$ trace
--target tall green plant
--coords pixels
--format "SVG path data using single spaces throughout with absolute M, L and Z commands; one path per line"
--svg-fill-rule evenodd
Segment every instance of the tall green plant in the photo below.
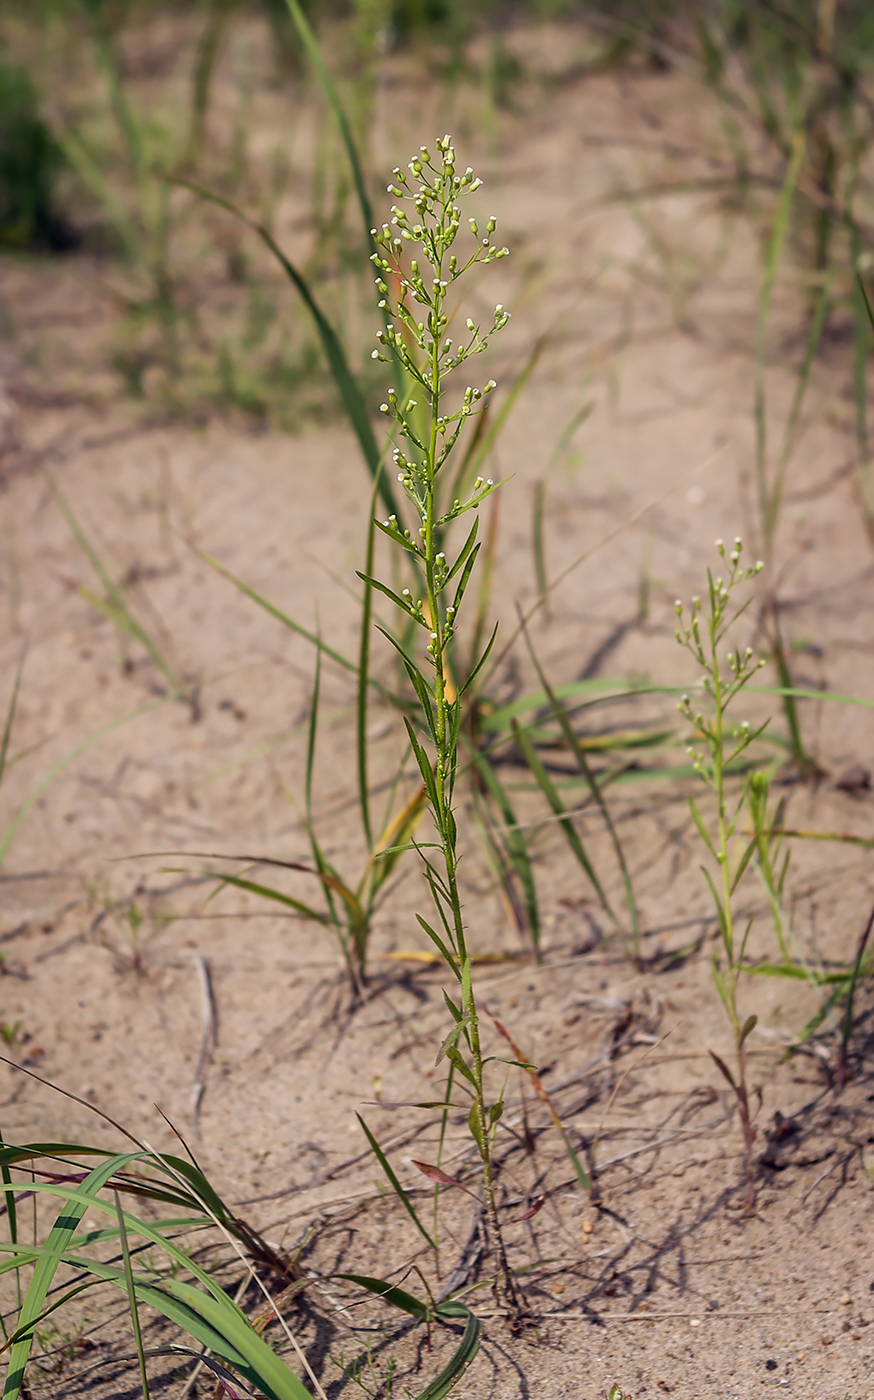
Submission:
M 712 1058 L 734 1092 L 743 1134 L 747 1208 L 753 1208 L 755 1195 L 752 1153 L 755 1133 L 746 1074 L 746 1039 L 757 1023 L 754 1014 L 742 1020 L 738 991 L 752 919 L 740 930 L 736 923 L 735 891 L 759 845 L 755 834 L 737 865 L 732 863 L 732 846 L 750 789 L 745 787 L 738 798 L 732 798 L 729 788 L 730 771 L 768 723 L 753 729 L 747 721 L 736 724 L 728 714 L 739 692 L 753 679 L 763 662 L 754 660 L 752 649 L 721 651 L 725 637 L 752 600 L 734 608 L 732 597 L 735 590 L 761 572 L 761 562 L 747 568 L 741 565 L 742 542 L 738 537 L 727 559 L 723 541 L 717 541 L 717 551 L 727 567 L 727 575 L 715 577 L 708 568 L 706 603 L 694 597 L 687 626 L 682 602 L 675 603 L 680 625 L 675 638 L 703 670 L 702 685 L 711 703 L 712 714 L 706 714 L 685 694 L 677 706 L 693 729 L 689 751 L 695 770 L 712 794 L 715 821 L 708 824 L 693 797 L 689 806 L 697 829 L 716 868 L 716 879 L 705 867 L 704 874 L 715 906 L 724 961 L 714 954 L 712 969 L 714 984 L 730 1021 L 735 1053 L 734 1071 L 711 1050 Z
M 366 582 L 387 596 L 423 635 L 421 649 L 406 648 L 386 632 L 400 653 L 420 707 L 417 725 L 404 716 L 411 746 L 421 773 L 436 834 L 436 861 L 422 848 L 425 873 L 437 913 L 437 927 L 418 917 L 457 983 L 456 997 L 444 994 L 454 1024 L 441 1049 L 470 1098 L 468 1121 L 481 1161 L 487 1216 L 506 1304 L 517 1316 L 522 1302 L 505 1253 L 497 1209 L 493 1150 L 494 1134 L 503 1110 L 502 1098 L 488 1099 L 479 1015 L 458 881 L 459 851 L 454 799 L 464 695 L 491 649 L 495 633 L 457 690 L 450 678 L 448 659 L 458 628 L 461 608 L 478 553 L 476 520 L 454 557 L 448 550 L 448 529 L 459 517 L 477 508 L 495 488 L 495 482 L 477 476 L 467 497 L 439 501 L 441 483 L 465 425 L 478 413 L 495 384 L 491 379 L 482 389 L 469 385 L 448 404 L 448 381 L 466 362 L 481 353 L 510 317 L 499 303 L 485 330 L 468 316 L 461 340 L 449 336 L 454 286 L 474 265 L 489 265 L 509 253 L 493 241 L 495 218 L 481 226 L 474 216 L 468 222 L 472 244 L 461 254 L 462 202 L 482 184 L 470 168 L 458 174 L 451 137 L 439 139 L 435 156 L 423 146 L 409 163 L 410 175 L 396 167 L 388 192 L 402 202 L 392 207 L 391 222 L 374 231 L 376 280 L 381 306 L 390 316 L 378 339 L 401 363 L 414 390 L 408 397 L 390 389 L 382 408 L 403 445 L 393 449 L 398 480 L 407 499 L 411 525 L 394 513 L 378 527 L 413 563 L 414 583 L 399 593 L 377 579 L 362 575 Z

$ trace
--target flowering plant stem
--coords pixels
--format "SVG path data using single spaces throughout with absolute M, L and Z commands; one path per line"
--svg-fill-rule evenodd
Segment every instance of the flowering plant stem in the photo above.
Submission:
M 456 343 L 445 335 L 450 323 L 447 301 L 454 283 L 475 264 L 488 264 L 507 255 L 508 250 L 493 244 L 494 218 L 481 231 L 475 219 L 469 219 L 474 249 L 462 259 L 453 251 L 462 221 L 458 202 L 481 185 L 470 170 L 457 175 L 451 138 L 439 140 L 434 158 L 423 146 L 409 164 L 413 179 L 397 168 L 388 192 L 413 204 L 414 213 L 395 205 L 391 223 L 374 230 L 376 282 L 386 320 L 374 358 L 387 359 L 387 350 L 404 377 L 405 391 L 389 390 L 382 411 L 394 424 L 396 471 L 416 524 L 407 529 L 395 514 L 376 525 L 413 564 L 412 586 L 399 593 L 374 578 L 361 575 L 425 633 L 423 655 L 381 628 L 400 654 L 422 711 L 418 726 L 405 716 L 410 743 L 420 769 L 436 833 L 436 862 L 420 843 L 426 878 L 437 913 L 436 926 L 417 916 L 455 979 L 455 997 L 443 992 L 453 1022 L 437 1060 L 446 1059 L 455 1082 L 470 1098 L 468 1122 L 480 1158 L 489 1232 L 497 1257 L 497 1279 L 511 1313 L 518 1318 L 523 1302 L 507 1259 L 497 1208 L 493 1149 L 495 1130 L 503 1109 L 502 1097 L 491 1103 L 486 1089 L 479 1017 L 458 880 L 457 826 L 453 808 L 463 696 L 490 651 L 495 634 L 458 688 L 453 682 L 447 658 L 478 551 L 477 518 L 452 563 L 443 547 L 450 523 L 478 507 L 496 485 L 478 476 L 467 499 L 441 500 L 442 474 L 466 423 L 495 385 L 491 380 L 482 390 L 468 386 L 453 407 L 446 408 L 446 381 L 465 361 L 481 352 L 509 318 L 500 304 L 485 331 L 468 318 L 466 338 Z M 404 244 L 418 244 L 432 274 L 426 282 L 418 261 L 403 258 Z
M 735 1054 L 734 1074 L 713 1050 L 710 1055 L 734 1092 L 743 1134 L 747 1208 L 751 1211 L 756 1201 L 752 1152 L 756 1132 L 751 1111 L 746 1072 L 746 1040 L 758 1021 L 754 1014 L 742 1020 L 738 1005 L 738 984 L 752 922 L 751 918 L 740 936 L 736 928 L 733 895 L 759 845 L 755 835 L 736 864 L 731 863 L 731 846 L 751 790 L 747 784 L 734 806 L 729 801 L 727 781 L 731 768 L 768 724 L 753 730 L 746 721 L 736 726 L 727 715 L 733 701 L 765 662 L 754 660 L 752 650 L 728 651 L 723 662 L 720 653 L 721 642 L 752 600 L 731 611 L 732 591 L 762 571 L 761 562 L 749 568 L 741 566 L 742 541 L 738 538 L 727 560 L 723 541 L 717 541 L 718 554 L 728 564 L 728 576 L 715 578 L 708 568 L 708 594 L 705 606 L 697 596 L 692 601 L 689 623 L 685 624 L 683 603 L 675 603 L 679 624 L 675 639 L 692 655 L 704 672 L 701 684 L 712 702 L 712 716 L 699 711 L 688 694 L 683 696 L 678 708 L 694 729 L 689 751 L 695 770 L 714 796 L 716 831 L 712 835 L 693 797 L 689 802 L 694 823 L 717 868 L 716 881 L 705 867 L 704 872 L 715 907 L 726 967 L 715 954 L 712 969 L 714 982 L 731 1024 Z

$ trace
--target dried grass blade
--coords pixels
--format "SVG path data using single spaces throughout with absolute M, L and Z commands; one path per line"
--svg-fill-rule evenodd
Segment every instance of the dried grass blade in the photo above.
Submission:
M 489 1017 L 497 1030 L 510 1046 L 515 1057 L 515 1061 L 526 1073 L 539 1099 L 546 1109 L 554 1125 L 561 1137 L 569 1160 L 582 1189 L 587 1193 L 591 1193 L 593 1184 L 569 1138 L 551 1097 L 542 1082 L 536 1070 L 530 1063 L 507 1029 L 481 999 L 479 1006 Z

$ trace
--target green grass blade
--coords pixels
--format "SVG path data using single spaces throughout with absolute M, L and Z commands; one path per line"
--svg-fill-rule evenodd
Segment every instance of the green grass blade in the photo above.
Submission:
M 381 472 L 382 454 L 377 444 L 369 411 L 355 377 L 350 369 L 341 340 L 319 305 L 306 280 L 278 245 L 269 230 L 247 216 L 231 202 L 188 181 L 176 180 L 182 185 L 230 213 L 258 235 L 280 264 L 298 291 L 314 322 L 344 409 L 357 438 L 366 466 L 374 480 L 379 480 L 379 493 L 390 514 L 400 514 L 392 490 L 385 476 Z
M 192 1183 L 192 1192 L 157 1182 L 148 1177 L 129 1174 L 117 1177 L 112 1184 L 121 1191 L 200 1212 L 206 1207 L 211 1214 L 226 1224 L 233 1218 L 200 1171 L 186 1160 L 167 1154 L 157 1154 L 149 1161 L 176 1181 L 180 1175 Z M 114 1153 L 88 1145 L 44 1143 L 0 1146 L 0 1169 L 28 1162 L 31 1170 L 39 1172 L 43 1163 L 54 1175 L 61 1175 L 61 1169 L 77 1168 L 78 1164 L 74 1159 L 84 1157 L 111 1158 Z
M 267 612 L 278 621 L 314 646 L 319 653 L 329 658 L 345 670 L 357 677 L 359 668 L 355 662 L 325 643 L 317 633 L 312 632 L 257 592 L 218 561 L 194 545 L 195 552 L 201 560 L 234 585 L 240 592 Z M 398 708 L 406 708 L 404 701 L 373 677 L 369 677 L 367 684 Z
M 289 11 L 324 92 L 337 125 L 346 151 L 352 173 L 369 247 L 372 251 L 371 233 L 374 218 L 367 191 L 362 167 L 349 122 L 315 36 L 303 9 L 297 0 L 286 0 Z
M 556 689 L 552 687 L 542 667 L 531 640 L 527 625 L 523 622 L 522 627 L 528 648 L 544 692 L 601 815 L 612 844 L 622 878 L 631 926 L 633 957 L 639 959 L 639 944 L 640 940 L 639 915 L 632 879 L 623 848 L 602 792 L 602 787 L 590 765 L 586 754 Z
M 438 1304 L 434 1310 L 412 1295 L 381 1280 L 356 1274 L 340 1274 L 334 1276 L 352 1281 L 403 1311 L 424 1321 L 433 1314 L 443 1319 L 465 1317 L 465 1327 L 459 1345 L 448 1363 L 428 1386 L 412 1400 L 442 1400 L 454 1388 L 474 1359 L 479 1349 L 481 1328 L 478 1318 L 463 1304 L 447 1300 Z
M 356 1111 L 356 1116 L 367 1138 L 369 1144 L 393 1190 L 415 1225 L 417 1229 L 433 1250 L 436 1246 L 434 1242 L 422 1224 L 408 1195 L 401 1185 L 388 1160 L 376 1139 L 361 1116 Z
M 550 607 L 545 562 L 544 536 L 543 532 L 544 508 L 546 493 L 546 481 L 542 479 L 535 484 L 532 517 L 532 545 L 537 593 L 544 598 L 544 614 L 548 619 L 550 615 Z
M 606 895 L 570 816 L 565 807 L 529 737 L 517 722 L 512 721 L 513 731 L 526 762 L 540 789 L 559 821 L 572 852 L 593 886 L 606 913 L 615 923 L 615 918 Z
M 135 1278 L 134 1285 L 138 1298 L 183 1329 L 203 1346 L 236 1368 L 252 1384 L 258 1387 L 269 1400 L 312 1400 L 311 1393 L 255 1331 L 248 1319 L 226 1294 L 205 1293 L 180 1279 L 165 1275 L 158 1287 L 151 1279 Z M 125 1279 L 122 1271 L 83 1257 L 70 1256 L 67 1262 L 125 1288 Z M 193 1261 L 185 1259 L 189 1267 Z
M 305 809 L 308 829 L 312 829 L 312 796 L 318 726 L 318 717 L 321 679 L 321 649 L 318 649 L 316 659 L 316 665 L 310 711 L 308 731 L 305 773 Z
M 421 1320 L 425 1320 L 429 1314 L 429 1307 L 407 1292 L 382 1280 L 368 1276 L 350 1273 L 340 1273 L 332 1276 L 353 1282 L 394 1306 Z
M 767 334 L 776 275 L 789 223 L 797 183 L 805 151 L 804 133 L 798 132 L 793 142 L 791 155 L 781 190 L 773 227 L 766 254 L 764 274 L 759 301 L 756 355 L 755 392 L 756 468 L 760 522 L 764 536 L 771 514 L 771 494 L 767 471 L 767 435 L 765 377 Z
M 0 1165 L 0 1178 L 3 1184 L 8 1216 L 10 1241 L 14 1245 L 18 1244 L 18 1231 L 17 1208 L 14 1189 L 8 1163 L 4 1160 Z M 16 1298 L 17 1306 L 20 1313 L 22 1300 L 20 1271 L 16 1268 Z M 0 1131 L 0 1149 L 5 1145 L 1 1129 Z M 5 1321 L 2 1321 L 4 1337 L 6 1333 Z
M 848 982 L 845 1011 L 842 1024 L 840 1049 L 838 1062 L 837 1079 L 838 1092 L 842 1089 L 847 1076 L 849 1045 L 854 1023 L 854 1008 L 855 994 L 864 956 L 874 925 L 874 909 L 872 909 L 861 938 Z
M 311 1400 L 310 1393 L 253 1329 L 247 1317 L 203 1268 L 152 1224 L 125 1212 L 123 1216 L 127 1231 L 151 1241 L 196 1278 L 201 1287 L 196 1287 L 171 1275 L 164 1275 L 158 1287 L 135 1276 L 136 1295 L 182 1326 L 211 1350 L 235 1365 L 272 1400 Z M 101 1186 L 116 1172 L 144 1155 L 134 1153 L 113 1157 L 96 1169 L 83 1185 L 74 1190 L 54 1183 L 33 1183 L 29 1189 L 59 1197 L 67 1203 L 44 1249 L 38 1251 L 40 1255 L 25 1303 L 28 1334 L 13 1347 L 4 1400 L 18 1400 L 21 1380 L 20 1362 L 23 1348 L 32 1346 L 32 1331 L 38 1319 L 37 1299 L 41 1300 L 61 1261 L 126 1287 L 123 1271 L 68 1252 L 69 1239 L 86 1208 L 114 1216 L 113 1206 L 98 1197 L 94 1188 L 99 1173 Z M 0 1243 L 0 1252 L 12 1247 Z M 159 1165 L 161 1158 L 149 1158 Z M 39 1276 L 40 1289 L 34 1287 Z M 9 1389 L 11 1377 L 15 1388 Z
M 145 164 L 145 154 L 140 127 L 130 107 L 122 71 L 112 45 L 112 39 L 104 18 L 104 8 L 100 0 L 79 0 L 79 6 L 88 21 L 97 54 L 99 63 L 108 87 L 113 114 L 127 146 L 130 158 L 138 177 L 142 175 Z
M 471 754 L 473 764 L 499 811 L 503 824 L 503 837 L 510 863 L 522 890 L 528 924 L 535 955 L 539 962 L 541 956 L 539 906 L 533 869 L 528 852 L 526 839 L 518 827 L 516 815 L 507 795 L 492 766 L 483 754 L 474 749 Z
M 464 1331 L 458 1347 L 449 1362 L 432 1382 L 413 1399 L 415 1400 L 443 1400 L 455 1386 L 470 1366 L 479 1351 L 481 1327 L 479 1320 L 471 1311 L 464 1309 L 466 1320 Z M 441 1304 L 438 1308 L 438 1313 L 449 1316 L 448 1308 Z
M 309 920 L 320 923 L 325 923 L 326 919 L 324 914 L 274 888 L 239 877 L 212 871 L 204 872 L 223 884 L 233 886 L 242 890 L 281 904 L 293 910 Z
M 372 519 L 376 499 L 372 499 L 368 529 L 364 578 L 364 592 L 362 601 L 360 641 L 358 664 L 356 706 L 356 749 L 359 804 L 363 828 L 368 850 L 373 850 L 373 841 L 370 808 L 368 772 L 368 756 L 369 750 L 367 733 L 369 668 L 373 591 L 370 579 L 373 574 L 376 530 Z M 377 487 L 375 483 L 373 492 L 375 498 Z
M 139 1366 L 144 1400 L 150 1400 L 150 1391 L 138 1307 L 126 1227 L 117 1189 L 113 1193 L 116 1209 L 120 1241 L 122 1251 L 125 1285 L 128 1297 L 131 1320 Z
M 782 705 L 789 733 L 791 750 L 800 775 L 803 779 L 816 770 L 816 765 L 807 753 L 804 745 L 798 708 L 793 691 L 792 678 L 785 646 L 783 640 L 778 611 L 775 607 L 772 611 L 774 638 L 773 658 L 775 662 L 782 694 Z
M 167 701 L 159 700 L 144 706 L 102 727 L 82 741 L 50 768 L 48 772 L 32 788 L 16 812 L 0 838 L 0 871 L 17 831 L 28 814 L 51 783 L 79 757 L 106 735 L 141 716 L 153 711 Z
M 493 499 L 486 531 L 485 548 L 478 544 L 468 561 L 457 589 L 454 605 L 458 608 L 466 584 L 465 571 L 468 576 L 476 555 L 482 553 L 481 565 L 470 648 L 469 674 L 464 682 L 463 691 L 470 690 L 474 678 L 479 672 L 485 658 L 480 655 L 482 640 L 487 623 L 487 615 L 495 564 L 498 534 L 500 495 Z
M 110 606 L 110 614 L 118 627 L 125 630 L 141 644 L 152 662 L 165 679 L 175 698 L 185 698 L 186 690 L 157 646 L 132 612 L 121 589 L 112 580 L 93 546 L 69 504 L 50 474 L 45 473 L 52 493 L 77 542 L 94 570 L 104 590 Z
M 34 1328 L 60 1263 L 60 1257 L 73 1235 L 83 1215 L 100 1190 L 116 1169 L 118 1158 L 111 1158 L 95 1167 L 72 1198 L 68 1200 L 54 1224 L 47 1238 L 46 1255 L 37 1260 L 19 1316 L 19 1331 L 24 1334 L 11 1346 L 8 1368 L 3 1393 L 4 1400 L 17 1400 L 20 1395 L 33 1342 Z
M 481 654 L 473 666 L 459 692 L 459 697 L 465 694 L 473 684 L 489 657 L 497 637 L 499 624 L 496 622 L 489 640 Z
M 0 744 L 0 783 L 2 783 L 17 703 L 26 654 L 26 646 L 22 651 L 17 669 L 4 725 L 2 740 Z
M 286 0 L 287 6 L 329 105 L 347 155 L 361 215 L 363 231 L 369 256 L 375 254 L 374 229 L 375 219 L 369 197 L 362 163 L 349 121 L 315 35 L 299 0 Z M 404 396 L 408 397 L 414 383 L 396 348 L 392 347 L 392 355 L 399 378 L 404 387 Z M 388 312 L 383 310 L 383 322 L 387 327 L 389 319 Z M 390 505 L 390 512 L 397 513 L 396 508 Z
M 869 707 L 874 707 L 874 699 L 824 691 L 806 689 L 791 685 L 774 687 L 749 684 L 744 689 L 756 693 L 781 697 L 791 697 L 797 699 L 811 699 L 821 701 L 832 701 L 847 704 L 852 704 Z M 680 693 L 680 688 L 672 689 L 673 693 Z
M 830 306 L 833 277 L 830 272 L 823 282 L 811 320 L 803 361 L 798 373 L 795 391 L 787 422 L 779 460 L 769 498 L 768 516 L 765 525 L 765 537 L 771 547 L 779 518 L 788 464 L 795 444 L 801 412 L 809 383 L 813 365 L 821 340 Z
M 851 251 L 856 274 L 854 292 L 854 391 L 856 414 L 856 431 L 860 479 L 869 532 L 874 528 L 874 488 L 872 484 L 869 434 L 867 412 L 867 365 L 874 322 L 874 314 L 859 267 L 862 249 L 857 225 L 853 219 L 850 224 Z
M 104 208 L 115 227 L 115 231 L 134 264 L 142 263 L 144 256 L 144 244 L 140 232 L 106 177 L 99 161 L 77 134 L 71 131 L 59 131 L 56 136 L 58 144 L 72 167 L 95 198 Z

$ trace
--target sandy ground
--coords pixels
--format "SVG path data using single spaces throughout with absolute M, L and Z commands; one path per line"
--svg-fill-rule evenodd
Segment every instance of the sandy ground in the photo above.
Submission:
M 354 570 L 361 562 L 370 489 L 343 423 L 291 435 L 251 432 L 219 417 L 196 428 L 150 417 L 116 396 L 60 389 L 27 360 L 37 338 L 60 363 L 82 344 L 101 384 L 91 313 L 101 270 L 81 257 L 50 266 L 5 262 L 0 283 L 17 335 L 3 345 L 1 644 L 6 695 L 25 639 L 28 648 L 2 806 L 4 825 L 52 767 L 82 746 L 33 803 L 12 842 L 2 877 L 2 1021 L 17 1030 L 7 1056 L 104 1110 L 159 1149 L 175 1144 L 155 1105 L 187 1136 L 220 1191 L 269 1236 L 288 1246 L 317 1226 L 304 1260 L 320 1277 L 342 1269 L 402 1279 L 414 1262 L 434 1280 L 415 1230 L 387 1194 L 353 1115 L 362 1112 L 412 1188 L 409 1154 L 427 1158 L 436 1138 L 421 1112 L 379 1104 L 428 1097 L 445 1018 L 437 971 L 386 955 L 424 947 L 413 916 L 426 894 L 412 864 L 376 919 L 372 983 L 364 1006 L 350 1007 L 331 935 L 199 878 L 212 852 L 307 859 L 301 802 L 314 652 L 203 563 L 195 545 L 349 656 L 358 644 Z M 546 1118 L 528 1101 L 537 1152 L 523 1151 L 520 1084 L 509 1084 L 504 1190 L 509 1249 L 539 1321 L 521 1340 L 509 1334 L 486 1287 L 470 1295 L 486 1322 L 482 1352 L 455 1392 L 462 1400 L 599 1397 L 615 1380 L 631 1395 L 747 1397 L 774 1387 L 801 1400 L 864 1400 L 872 1394 L 874 1275 L 871 1265 L 871 1050 L 868 993 L 860 992 L 852 1080 L 839 1097 L 828 1088 L 836 1041 L 782 1064 L 779 1053 L 817 1008 L 815 996 L 795 983 L 751 978 L 743 1002 L 761 1018 L 750 1049 L 759 1128 L 757 1214 L 742 1212 L 738 1127 L 708 1049 L 728 1053 L 728 1035 L 709 976 L 714 933 L 682 783 L 617 784 L 613 801 L 640 899 L 647 972 L 596 939 L 597 907 L 553 826 L 535 844 L 546 958 L 483 965 L 481 994 L 536 1063 L 598 1170 L 600 1207 L 583 1198 Z M 579 459 L 552 472 L 546 513 L 550 575 L 591 551 L 562 585 L 536 636 L 543 662 L 557 682 L 594 674 L 681 683 L 695 678 L 673 642 L 673 600 L 699 591 L 715 537 L 752 536 L 752 345 L 757 281 L 756 238 L 745 218 L 694 195 L 631 208 L 617 193 L 705 168 L 709 136 L 693 93 L 666 75 L 605 75 L 570 84 L 477 136 L 475 111 L 461 109 L 458 153 L 483 171 L 514 265 L 474 296 L 507 302 L 515 320 L 488 368 L 499 381 L 520 368 L 536 335 L 550 332 L 542 359 L 497 448 L 494 475 L 513 476 L 501 498 L 494 603 L 506 634 L 535 591 L 531 549 L 531 495 L 570 417 L 587 397 L 594 408 L 573 439 Z M 784 613 L 800 684 L 871 696 L 872 558 L 856 499 L 845 349 L 825 350 L 792 469 L 778 547 Z M 356 1393 L 335 1362 L 374 1344 L 373 1387 L 396 1358 L 395 1395 L 421 1390 L 453 1342 L 437 1337 L 433 1354 L 341 1284 L 320 1283 L 286 1313 L 330 1397 Z M 863 708 L 808 703 L 802 719 L 823 776 L 816 786 L 785 785 L 790 826 L 871 836 L 871 793 L 835 786 L 853 766 L 874 767 L 871 717 Z M 869 855 L 852 846 L 798 843 L 791 876 L 796 935 L 821 957 L 850 959 L 873 899 Z M 325 666 L 315 819 L 330 857 L 351 878 L 365 860 L 354 801 L 354 689 L 346 672 Z M 129 1340 L 94 1302 L 71 1318 L 77 1355 L 57 1361 L 64 1331 L 46 1338 L 33 1396 L 139 1395 Z M 128 598 L 198 702 L 173 701 L 158 669 L 83 596 L 98 586 L 53 497 L 46 469 L 128 589 Z M 4 1138 L 120 1141 L 99 1119 L 11 1068 L 0 1070 Z M 462 802 L 467 917 L 476 951 L 523 953 Z M 372 705 L 373 784 L 389 779 L 401 749 L 396 716 Z M 472 1202 L 445 1194 L 443 1277 L 455 1267 L 475 1222 Z M 401 160 L 392 93 L 384 92 L 373 144 L 388 166 Z M 799 309 L 789 287 L 779 295 L 774 342 L 795 353 Z M 622 890 L 596 819 L 580 823 L 617 902 Z M 449 123 L 436 96 L 428 111 L 410 107 L 410 145 Z M 671 716 L 659 699 L 603 712 L 609 724 Z M 498 699 L 531 680 L 522 654 L 494 676 Z M 170 1360 L 155 1360 L 155 1396 L 179 1396 L 184 1382 Z M 792 393 L 791 374 L 777 365 L 768 382 L 777 423 Z M 215 1038 L 205 1035 L 204 975 L 215 999 Z M 447 1161 L 464 1161 L 464 1130 L 452 1126 Z M 756 956 L 771 950 L 764 916 L 753 935 Z M 548 1188 L 545 1208 L 522 1223 L 524 1205 Z M 302 875 L 284 886 L 301 899 L 317 895 Z M 528 820 L 544 814 L 537 797 L 517 795 Z M 390 680 L 392 658 L 377 647 L 376 670 Z

